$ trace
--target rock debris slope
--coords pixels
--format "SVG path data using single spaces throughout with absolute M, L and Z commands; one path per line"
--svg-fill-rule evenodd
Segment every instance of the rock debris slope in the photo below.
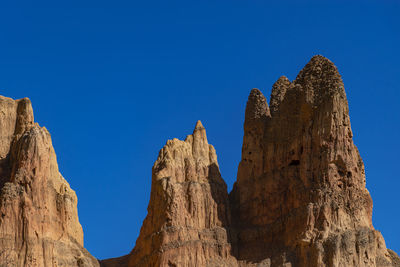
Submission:
M 89 254 L 83 247 L 83 230 L 78 220 L 77 209 L 77 198 L 75 193 L 61 175 L 58 170 L 56 157 L 48 131 L 34 122 L 32 107 L 29 99 L 14 100 L 0 96 L 0 254 L 0 267 L 7 267 L 76 267 L 92 267 L 99 266 L 98 261 Z
M 347 101 L 342 79 L 333 63 L 322 56 L 314 56 L 293 82 L 282 76 L 273 86 L 269 107 L 266 99 L 258 89 L 252 89 L 246 107 L 242 156 L 233 190 L 228 196 L 225 183 L 221 178 L 214 148 L 208 144 L 203 126 L 198 122 L 193 134 L 184 141 L 170 140 L 161 151 L 153 169 L 151 196 L 147 214 L 135 247 L 129 255 L 100 262 L 103 267 L 126 266 L 285 266 L 400 266 L 400 260 L 395 253 L 387 249 L 383 237 L 372 225 L 372 200 L 367 190 L 363 163 L 356 147 L 353 143 Z

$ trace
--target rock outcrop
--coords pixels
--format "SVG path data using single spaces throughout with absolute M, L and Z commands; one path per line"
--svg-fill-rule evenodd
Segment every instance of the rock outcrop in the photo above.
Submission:
M 202 124 L 198 120 L 192 135 L 188 135 L 185 142 L 177 139 L 169 140 L 161 150 L 152 170 L 152 182 L 151 195 L 148 210 L 148 214 L 144 221 L 136 245 L 131 254 L 121 259 L 115 259 L 103 261 L 101 266 L 224 266 L 235 266 L 236 261 L 230 254 L 231 248 L 229 240 L 229 233 L 227 228 L 231 221 L 228 200 L 227 187 L 220 174 L 216 155 L 214 147 L 208 143 L 205 130 Z
M 257 89 L 253 89 L 248 100 L 246 111 L 242 157 L 238 170 L 237 181 L 230 195 L 234 226 L 237 234 L 236 247 L 238 260 L 257 263 L 266 260 L 273 266 L 392 266 L 392 254 L 387 250 L 382 235 L 372 227 L 372 200 L 367 190 L 363 163 L 356 147 L 353 142 L 346 96 L 340 75 L 332 62 L 321 56 L 314 56 L 294 81 L 290 82 L 286 77 L 282 77 L 273 85 L 269 109 L 264 96 Z
M 400 266 L 398 255 L 387 249 L 383 237 L 372 225 L 372 200 L 367 190 L 363 163 L 356 147 L 353 143 L 347 101 L 342 79 L 333 63 L 322 56 L 314 56 L 292 83 L 283 75 L 273 86 L 269 107 L 266 99 L 258 89 L 252 89 L 246 106 L 242 158 L 238 169 L 237 180 L 229 197 L 219 171 L 214 148 L 208 144 L 203 126 L 198 123 L 193 134 L 184 141 L 170 140 L 161 151 L 153 169 L 151 197 L 148 212 L 135 247 L 129 255 L 119 258 L 101 261 L 103 267 L 126 266 L 286 266 L 330 266 Z
M 400 258 L 387 248 L 380 232 L 374 229 L 372 222 L 372 200 L 366 186 L 364 165 L 352 138 L 347 99 L 341 77 L 333 63 L 322 56 L 314 56 L 293 82 L 282 76 L 273 86 L 269 105 L 259 89 L 252 89 L 246 105 L 242 156 L 233 190 L 228 194 L 226 185 L 221 176 L 214 147 L 208 143 L 205 129 L 199 120 L 192 134 L 183 141 L 177 139 L 169 140 L 161 150 L 152 170 L 152 185 L 148 212 L 133 250 L 127 256 L 100 261 L 101 267 L 134 267 L 157 266 L 180 267 L 204 266 L 213 267 L 269 267 L 273 266 L 292 267 L 367 267 L 400 266 Z M 98 267 L 100 263 L 83 248 L 83 232 L 77 216 L 77 197 L 59 172 L 49 133 L 34 122 L 31 104 L 28 99 L 14 100 L 0 96 L 0 267 Z
M 32 107 L 29 99 L 14 100 L 0 96 L 0 254 L 0 266 L 9 267 L 92 267 L 99 266 L 98 261 L 89 254 L 83 247 L 83 230 L 78 220 L 77 209 L 77 198 L 75 193 L 58 171 L 56 157 L 48 131 L 34 122 Z

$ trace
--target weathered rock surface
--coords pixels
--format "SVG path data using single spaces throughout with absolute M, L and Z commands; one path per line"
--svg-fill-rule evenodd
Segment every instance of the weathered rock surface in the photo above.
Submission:
M 102 266 L 151 266 L 235 266 L 236 261 L 230 254 L 229 234 L 227 230 L 230 220 L 227 187 L 220 174 L 216 155 L 214 147 L 208 143 L 205 130 L 200 121 L 198 121 L 192 135 L 187 136 L 186 140 L 182 141 L 177 139 L 169 140 L 161 150 L 152 170 L 152 185 L 150 202 L 148 208 L 148 214 L 144 221 L 135 247 L 129 256 L 122 259 L 114 259 L 102 262 Z
M 291 82 L 282 76 L 273 87 L 271 95 L 271 113 L 263 95 L 257 89 L 253 89 L 248 100 L 246 111 L 242 157 L 238 170 L 237 181 L 230 195 L 234 225 L 237 235 L 235 247 L 237 260 L 256 263 L 266 261 L 273 266 L 394 266 L 393 255 L 387 250 L 382 235 L 372 227 L 372 200 L 367 190 L 363 163 L 356 147 L 353 142 L 346 96 L 341 78 L 334 64 L 322 56 L 314 56 L 299 74 L 295 81 Z
M 99 266 L 98 261 L 89 254 L 83 247 L 83 230 L 78 220 L 77 209 L 77 198 L 75 193 L 61 175 L 58 170 L 56 157 L 48 131 L 34 122 L 32 108 L 29 99 L 14 100 L 0 96 L 0 254 L 0 266 L 9 267 L 54 267 L 58 266 L 73 267 L 88 267 Z
M 372 200 L 366 188 L 364 166 L 357 149 L 353 142 L 346 96 L 341 77 L 332 62 L 321 56 L 314 56 L 292 83 L 283 75 L 273 86 L 269 107 L 263 94 L 257 88 L 251 91 L 246 107 L 242 156 L 235 185 L 228 198 L 225 184 L 220 175 L 214 149 L 208 144 L 204 128 L 198 123 L 193 134 L 184 141 L 172 140 L 162 149 L 153 168 L 151 197 L 148 212 L 135 247 L 129 255 L 119 258 L 101 261 L 103 267 L 122 266 L 292 266 L 399 266 L 400 258 L 392 251 L 387 249 L 383 237 L 372 225 Z
M 208 143 L 205 129 L 199 120 L 192 134 L 183 141 L 173 138 L 162 148 L 152 170 L 152 186 L 148 212 L 133 250 L 126 256 L 101 261 L 101 267 L 166 266 L 173 267 L 206 266 L 261 267 L 276 266 L 325 267 L 364 266 L 400 266 L 400 258 L 386 247 L 384 238 L 372 225 L 372 200 L 366 188 L 364 166 L 358 151 L 353 142 L 346 95 L 341 77 L 332 62 L 321 56 L 314 56 L 293 82 L 283 76 L 273 85 L 269 107 L 263 94 L 257 88 L 251 91 L 246 105 L 242 157 L 232 192 L 228 196 L 227 187 L 221 176 L 214 147 Z M 29 99 L 14 100 L 0 96 L 0 266 L 15 267 L 96 267 L 100 264 L 83 247 L 83 232 L 77 216 L 77 197 L 59 172 L 49 133 L 34 122 L 32 108 Z

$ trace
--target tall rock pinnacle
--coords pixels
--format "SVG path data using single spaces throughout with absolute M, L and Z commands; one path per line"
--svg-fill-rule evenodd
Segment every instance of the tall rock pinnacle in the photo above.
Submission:
M 135 247 L 129 255 L 119 258 L 102 261 L 102 267 L 130 266 L 182 266 L 297 267 L 400 266 L 400 258 L 392 251 L 387 249 L 383 237 L 372 225 L 372 200 L 367 190 L 363 163 L 356 147 L 353 142 L 346 96 L 340 74 L 332 62 L 321 56 L 314 56 L 292 83 L 284 75 L 273 85 L 269 107 L 266 99 L 259 89 L 252 89 L 246 105 L 242 156 L 238 169 L 237 180 L 228 198 L 225 184 L 220 176 L 214 148 L 208 144 L 204 127 L 198 122 L 192 135 L 187 136 L 186 141 L 170 140 L 161 151 L 153 167 L 152 188 L 148 212 Z
M 101 266 L 235 266 L 236 261 L 230 254 L 230 245 L 227 227 L 230 223 L 230 219 L 227 187 L 220 174 L 214 147 L 208 144 L 205 128 L 198 120 L 192 135 L 188 135 L 185 142 L 177 139 L 169 140 L 161 150 L 152 170 L 152 184 L 150 202 L 148 208 L 148 214 L 144 221 L 135 247 L 130 255 L 122 258 L 103 261 Z
M 270 113 L 268 105 L 266 99 L 260 90 L 259 90 L 255 88 L 251 90 L 246 107 L 245 116 L 245 124 L 251 123 L 252 121 L 262 119 L 266 117 L 270 116 Z
M 270 103 L 271 107 L 271 112 L 272 114 L 276 113 L 279 109 L 279 107 L 285 96 L 286 92 L 289 88 L 291 85 L 291 83 L 287 77 L 283 76 L 281 76 L 275 83 L 272 88 L 271 95 Z
M 392 258 L 380 233 L 372 227 L 372 200 L 366 188 L 364 166 L 357 149 L 353 143 L 348 110 L 348 105 L 341 77 L 332 62 L 321 56 L 314 56 L 299 74 L 295 81 L 291 83 L 284 77 L 279 79 L 272 89 L 271 102 L 272 115 L 264 124 L 264 132 L 255 143 L 255 138 L 247 138 L 250 126 L 245 124 L 245 135 L 243 143 L 242 160 L 239 166 L 237 181 L 231 194 L 232 205 L 237 234 L 237 260 L 248 262 L 261 262 L 265 260 L 273 266 L 392 266 Z M 253 159 L 249 165 L 249 155 L 258 154 L 258 160 Z M 261 128 L 256 123 L 254 127 Z
M 269 104 L 260 90 L 252 88 L 246 105 L 242 154 L 232 192 L 228 196 L 227 187 L 221 176 L 214 147 L 208 143 L 206 131 L 200 120 L 196 123 L 193 133 L 183 141 L 177 139 L 169 140 L 160 151 L 152 169 L 151 190 L 148 212 L 133 250 L 126 256 L 101 261 L 100 267 L 143 267 L 147 266 L 198 267 L 367 267 L 400 266 L 400 258 L 387 248 L 380 232 L 374 229 L 372 222 L 372 200 L 367 189 L 363 162 L 353 141 L 348 104 L 341 76 L 333 63 L 322 56 L 314 56 L 292 82 L 283 75 L 273 85 Z M 59 172 L 54 151 L 48 131 L 34 123 L 32 108 L 29 99 L 14 100 L 0 96 L 0 267 L 96 267 L 100 264 L 83 247 L 83 232 L 77 216 L 77 197 Z
M 94 267 L 99 265 L 96 259 L 91 256 L 83 247 L 83 233 L 82 228 L 78 220 L 76 195 L 58 171 L 56 157 L 48 131 L 34 123 L 32 107 L 29 99 L 14 100 L 4 97 L 0 97 L 0 200 L 0 266 L 15 267 L 63 266 L 74 267 Z

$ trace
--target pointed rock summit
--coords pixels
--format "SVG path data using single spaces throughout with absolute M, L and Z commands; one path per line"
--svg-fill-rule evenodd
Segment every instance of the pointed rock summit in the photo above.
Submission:
M 122 258 L 102 261 L 102 266 L 235 266 L 236 260 L 230 255 L 231 247 L 227 228 L 230 223 L 230 218 L 227 187 L 221 176 L 214 147 L 208 144 L 205 129 L 200 121 L 198 121 L 192 135 L 187 136 L 186 140 L 182 141 L 177 139 L 169 140 L 161 150 L 152 170 L 152 183 L 150 201 L 148 208 L 148 214 L 144 221 L 135 247 L 129 255 Z
M 285 76 L 281 76 L 275 83 L 272 88 L 270 101 L 271 111 L 272 114 L 276 113 L 279 109 L 279 107 L 285 96 L 286 92 L 290 87 L 292 85 L 288 78 Z
M 268 117 L 266 116 L 270 116 L 270 113 L 268 105 L 266 99 L 260 90 L 259 90 L 255 88 L 251 90 L 246 107 L 245 116 L 245 122 L 251 122 L 254 120 L 262 119 Z
M 252 88 L 246 105 L 242 157 L 238 170 L 237 180 L 229 197 L 219 171 L 214 148 L 208 144 L 205 130 L 199 120 L 194 131 L 184 142 L 176 139 L 169 141 L 161 151 L 153 169 L 151 197 L 148 212 L 135 247 L 129 255 L 120 258 L 103 261 L 101 266 L 249 266 L 315 267 L 326 266 L 400 266 L 398 256 L 386 248 L 383 236 L 372 226 L 372 200 L 366 188 L 364 166 L 357 149 L 353 142 L 346 95 L 340 75 L 332 62 L 321 56 L 314 56 L 292 83 L 284 75 L 273 85 L 269 109 L 266 99 L 260 90 Z
M 183 141 L 177 139 L 169 140 L 160 151 L 152 169 L 151 190 L 148 212 L 133 250 L 123 257 L 100 261 L 101 267 L 145 267 L 149 266 L 190 267 L 377 267 L 400 266 L 400 258 L 392 251 L 387 249 L 381 233 L 374 228 L 372 222 L 372 199 L 367 189 L 363 162 L 353 141 L 347 101 L 341 76 L 332 62 L 321 56 L 314 56 L 292 82 L 282 75 L 272 87 L 269 108 L 267 100 L 260 90 L 252 89 L 246 104 L 242 153 L 233 190 L 228 194 L 226 185 L 221 176 L 214 147 L 208 143 L 206 131 L 201 122 L 197 122 L 192 134 Z M 83 232 L 77 216 L 77 197 L 59 172 L 54 151 L 48 131 L 34 123 L 32 108 L 29 99 L 14 100 L 0 96 L 0 266 L 15 267 L 96 267 L 100 264 L 83 248 Z
M 194 131 L 200 129 L 205 129 L 200 120 L 198 120 L 195 126 L 195 127 Z
M 32 107 L 29 99 L 14 100 L 0 96 L 0 221 L 0 266 L 15 267 L 63 266 L 67 267 L 94 267 L 99 266 L 98 261 L 89 254 L 83 247 L 83 231 L 78 219 L 76 194 L 58 171 L 56 157 L 48 131 L 34 122 Z
M 366 188 L 364 166 L 357 149 L 353 142 L 348 110 L 348 105 L 341 77 L 333 63 L 322 56 L 314 56 L 292 83 L 285 77 L 281 77 L 273 86 L 271 97 L 272 116 L 267 118 L 262 128 L 256 123 L 244 127 L 244 135 L 242 159 L 239 165 L 237 181 L 230 195 L 235 233 L 235 255 L 239 262 L 254 263 L 266 262 L 273 266 L 396 266 L 397 255 L 386 249 L 383 236 L 372 227 L 372 200 Z M 253 128 L 260 130 L 255 135 Z

